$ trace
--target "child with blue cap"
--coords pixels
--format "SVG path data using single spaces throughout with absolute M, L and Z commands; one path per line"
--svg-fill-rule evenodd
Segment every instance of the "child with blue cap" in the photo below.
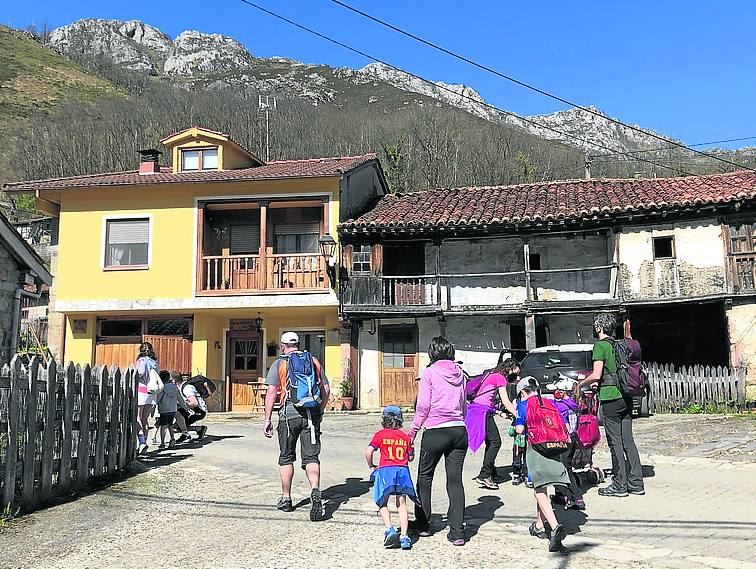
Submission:
M 379 508 L 379 514 L 386 528 L 384 535 L 384 547 L 391 548 L 400 547 L 404 550 L 410 550 L 412 545 L 408 533 L 408 519 L 407 498 L 419 503 L 411 477 L 408 463 L 415 457 L 409 435 L 402 431 L 403 417 L 401 409 L 397 406 L 390 405 L 385 407 L 382 414 L 382 429 L 375 433 L 365 452 L 366 461 L 371 471 L 371 478 L 374 482 L 374 500 Z M 390 496 L 395 496 L 399 519 L 400 534 L 393 525 L 388 507 Z M 380 451 L 380 459 L 378 467 L 374 465 L 373 456 L 376 451 Z

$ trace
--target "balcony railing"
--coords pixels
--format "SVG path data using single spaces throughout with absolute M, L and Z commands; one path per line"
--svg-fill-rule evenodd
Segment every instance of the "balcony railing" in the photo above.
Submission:
M 756 253 L 733 253 L 731 257 L 733 270 L 732 272 L 733 280 L 733 287 L 735 292 L 743 292 L 756 290 Z
M 201 269 L 199 292 L 211 294 L 238 293 L 268 291 L 281 291 L 327 289 L 329 286 L 324 259 L 318 254 L 281 254 L 269 255 L 261 262 L 259 255 L 243 255 L 201 256 Z

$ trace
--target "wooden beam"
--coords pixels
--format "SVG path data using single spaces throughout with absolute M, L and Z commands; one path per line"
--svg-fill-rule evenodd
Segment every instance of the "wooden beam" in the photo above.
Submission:
M 536 348 L 536 336 L 535 315 L 531 314 L 525 315 L 525 324 L 526 348 L 528 351 Z
M 269 202 L 267 201 L 259 201 L 260 209 L 260 243 L 258 263 L 258 287 L 261 291 L 267 289 L 268 274 L 267 249 L 267 213 Z
M 203 290 L 204 275 L 204 264 L 203 260 L 204 248 L 204 207 L 201 203 L 198 207 L 197 216 L 197 257 L 196 280 L 196 292 L 199 292 Z
M 526 299 L 528 301 L 532 300 L 530 265 L 530 258 L 529 260 L 530 250 L 529 244 L 527 241 L 523 243 L 523 253 L 524 257 L 525 277 Z

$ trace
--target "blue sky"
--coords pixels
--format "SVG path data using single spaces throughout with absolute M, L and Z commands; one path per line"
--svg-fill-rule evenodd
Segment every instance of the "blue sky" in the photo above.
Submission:
M 348 0 L 353 5 L 498 70 L 585 105 L 594 105 L 610 115 L 676 137 L 690 144 L 737 137 L 756 136 L 756 73 L 756 51 L 752 43 L 756 1 L 734 0 L 729 2 L 640 0 L 630 2 L 533 0 L 508 1 L 386 0 L 379 2 Z M 0 22 L 16 27 L 45 22 L 55 27 L 86 17 L 141 19 L 174 37 L 186 28 L 229 35 L 242 42 L 255 56 L 285 56 L 311 63 L 360 67 L 370 61 L 289 26 L 235 0 L 198 1 L 91 0 L 15 2 L 1 0 Z M 266 7 L 426 78 L 471 85 L 490 103 L 521 114 L 541 114 L 563 109 L 562 105 L 412 42 L 344 10 L 326 0 L 255 0 Z

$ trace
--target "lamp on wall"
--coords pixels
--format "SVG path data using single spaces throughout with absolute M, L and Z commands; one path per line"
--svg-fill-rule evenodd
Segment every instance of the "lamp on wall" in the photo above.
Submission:
M 257 331 L 260 332 L 262 331 L 263 319 L 260 312 L 258 312 L 258 315 L 253 321 L 254 326 Z
M 330 234 L 327 233 L 318 240 L 322 258 L 323 257 L 326 263 L 326 269 L 328 277 L 332 287 L 335 288 L 336 284 L 336 273 L 335 260 L 334 256 L 337 248 L 337 243 Z

